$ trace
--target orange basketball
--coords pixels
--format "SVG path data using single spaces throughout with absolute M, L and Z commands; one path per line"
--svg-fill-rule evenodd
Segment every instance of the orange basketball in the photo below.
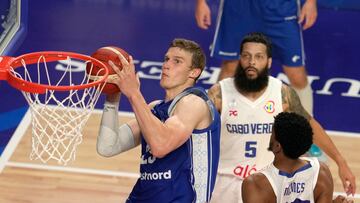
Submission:
M 127 59 L 125 60 L 129 61 L 129 56 L 127 52 L 120 48 L 113 46 L 109 46 L 100 48 L 90 56 L 97 59 L 105 64 L 109 70 L 109 77 L 113 77 L 116 73 L 112 68 L 108 62 L 111 60 L 113 63 L 122 69 L 122 65 L 120 60 L 117 54 L 121 54 Z M 88 63 L 86 69 L 87 74 L 91 76 L 100 76 L 104 74 L 104 72 L 101 67 L 95 66 L 92 67 L 90 63 Z M 103 89 L 103 93 L 107 94 L 111 94 L 116 93 L 120 91 L 118 87 L 115 84 L 107 83 Z

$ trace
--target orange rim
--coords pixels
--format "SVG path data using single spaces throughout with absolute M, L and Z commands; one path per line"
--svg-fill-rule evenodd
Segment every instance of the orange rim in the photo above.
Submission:
M 2 57 L 3 61 L 1 62 L 0 73 L 0 80 L 7 80 L 8 83 L 15 88 L 26 92 L 35 93 L 44 93 L 48 90 L 62 91 L 77 90 L 83 89 L 95 86 L 104 83 L 110 73 L 106 65 L 102 62 L 96 59 L 89 56 L 72 52 L 54 51 L 45 51 L 43 52 L 35 52 L 26 54 L 16 57 Z M 38 63 L 40 56 L 44 56 L 46 58 L 46 62 L 50 62 L 60 60 L 64 60 L 68 57 L 75 59 L 79 59 L 85 61 L 89 61 L 98 66 L 104 67 L 105 73 L 100 80 L 95 81 L 85 84 L 69 86 L 54 86 L 41 84 L 30 82 L 16 76 L 10 72 L 10 66 L 14 69 L 18 68 L 23 66 L 22 61 L 25 61 L 26 65 Z

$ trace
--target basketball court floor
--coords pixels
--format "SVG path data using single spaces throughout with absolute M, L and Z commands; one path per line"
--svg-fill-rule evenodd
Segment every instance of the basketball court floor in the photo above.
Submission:
M 194 0 L 106 0 L 102 1 L 84 0 L 40 1 L 42 0 L 9 0 L 8 7 L 11 2 L 21 2 L 27 9 L 21 12 L 25 27 L 17 42 L 11 49 L 5 50 L 7 55 L 16 56 L 30 52 L 48 50 L 71 51 L 89 55 L 99 48 L 111 45 L 121 47 L 134 56 L 136 68 L 140 75 L 142 92 L 148 102 L 163 97 L 163 93 L 159 87 L 159 78 L 164 54 L 170 41 L 176 37 L 188 38 L 198 42 L 210 56 L 208 49 L 215 31 L 214 26 L 206 31 L 198 29 L 194 19 Z M 55 162 L 44 164 L 38 160 L 30 160 L 31 144 L 31 117 L 26 101 L 19 91 L 12 88 L 5 81 L 0 81 L 0 154 L 0 203 L 78 203 L 82 202 L 99 203 L 124 202 L 135 183 L 139 170 L 140 152 L 139 147 L 115 157 L 105 158 L 96 154 L 96 140 L 104 97 L 101 97 L 83 131 L 83 141 L 78 147 L 75 160 L 65 166 L 59 165 Z M 357 178 L 357 185 L 360 189 L 360 119 L 360 78 L 358 53 L 360 29 L 356 25 L 360 20 L 360 6 L 355 9 L 324 7 L 319 6 L 319 17 L 315 26 L 304 33 L 305 50 L 307 54 L 307 67 L 311 84 L 314 90 L 315 117 L 324 127 L 348 163 Z M 208 88 L 216 82 L 220 61 L 209 57 L 206 68 L 198 85 Z M 128 101 L 124 98 L 120 104 L 120 113 L 121 123 L 134 117 Z M 336 166 L 332 160 L 328 160 L 335 184 L 335 194 L 344 194 Z M 275 61 L 271 74 L 287 82 L 279 64 Z M 211 5 L 213 23 L 215 24 L 218 2 L 212 0 Z M 360 202 L 359 188 L 355 196 L 356 202 Z M 3 8 L 0 3 L 0 12 L 7 12 Z
M 96 138 L 102 112 L 98 110 L 93 113 L 84 129 L 84 135 L 83 143 L 79 145 L 76 155 L 76 160 L 65 166 L 58 165 L 56 161 L 45 164 L 39 161 L 33 161 L 29 160 L 29 154 L 31 150 L 31 135 L 30 112 L 26 113 L 21 123 L 22 128 L 18 128 L 9 144 L 9 148 L 3 153 L 0 167 L 3 169 L 0 175 L 0 202 L 13 203 L 77 203 L 82 202 L 101 203 L 105 202 L 110 203 L 124 202 L 131 191 L 132 187 L 135 183 L 138 176 L 140 153 L 139 147 L 114 157 L 106 158 L 99 156 L 96 152 Z M 356 177 L 360 177 L 360 157 L 354 154 L 360 145 L 360 138 L 349 135 L 345 136 L 332 134 L 332 138 L 338 148 L 347 160 Z M 332 172 L 335 186 L 335 194 L 343 194 L 342 185 L 337 172 L 337 168 L 334 162 L 330 160 L 328 163 Z M 121 123 L 130 119 L 134 116 L 128 113 L 119 113 Z M 355 194 L 356 202 L 360 200 L 360 194 Z M 356 185 L 360 185 L 359 178 Z

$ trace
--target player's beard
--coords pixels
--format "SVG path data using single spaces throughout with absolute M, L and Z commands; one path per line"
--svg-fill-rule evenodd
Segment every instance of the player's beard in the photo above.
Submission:
M 236 88 L 241 91 L 248 92 L 257 92 L 262 90 L 268 85 L 269 75 L 269 70 L 267 67 L 263 67 L 262 71 L 258 71 L 258 75 L 255 79 L 251 79 L 247 78 L 245 71 L 250 67 L 243 68 L 240 63 L 239 63 L 234 76 L 234 80 Z

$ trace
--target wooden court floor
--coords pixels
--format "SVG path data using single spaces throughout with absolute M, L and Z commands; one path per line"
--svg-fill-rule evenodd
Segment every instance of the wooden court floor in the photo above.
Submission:
M 100 120 L 100 112 L 95 112 L 91 116 L 83 132 L 84 136 L 83 142 L 78 148 L 76 156 L 76 160 L 70 163 L 66 166 L 59 165 L 55 162 L 44 164 L 39 161 L 35 161 L 29 160 L 29 154 L 31 150 L 31 139 L 30 114 L 28 111 L 16 132 L 8 147 L 4 152 L 0 161 L 0 203 L 113 203 L 124 202 L 135 183 L 138 173 L 140 148 L 138 147 L 130 151 L 111 158 L 105 158 L 96 154 L 96 137 Z M 341 136 L 333 134 L 331 136 L 336 145 L 348 162 L 353 171 L 355 176 L 358 177 L 357 182 L 358 190 L 355 198 L 356 202 L 360 202 L 360 155 L 358 147 L 360 146 L 360 137 L 352 136 Z M 328 161 L 334 180 L 336 194 L 343 192 L 340 179 L 339 179 L 336 166 L 333 161 Z M 133 116 L 125 114 L 121 116 L 121 121 L 124 122 Z

